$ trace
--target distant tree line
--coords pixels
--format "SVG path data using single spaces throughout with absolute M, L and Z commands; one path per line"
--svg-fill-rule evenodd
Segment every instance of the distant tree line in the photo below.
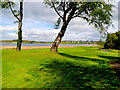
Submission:
M 108 34 L 106 41 L 104 45 L 104 48 L 108 49 L 112 48 L 110 49 L 115 49 L 120 50 L 120 31 L 119 31 L 115 33 Z
M 77 41 L 68 40 L 66 41 L 61 41 L 61 44 L 95 44 L 99 42 L 97 41 L 91 41 L 93 40 L 89 41 L 81 41 L 83 40 Z M 44 41 L 40 41 L 26 40 L 22 40 L 22 43 L 32 43 L 30 44 L 35 43 L 54 43 L 51 41 L 46 41 L 48 42 Z M 0 42 L 11 43 L 15 43 L 19 40 L 16 39 L 14 40 L 0 40 Z

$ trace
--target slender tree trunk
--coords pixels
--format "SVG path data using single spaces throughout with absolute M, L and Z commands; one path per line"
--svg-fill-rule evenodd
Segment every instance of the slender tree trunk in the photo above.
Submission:
M 21 0 L 20 5 L 20 13 L 18 26 L 18 35 L 17 46 L 16 50 L 19 51 L 21 50 L 22 38 L 22 25 L 23 13 L 23 0 Z
M 21 50 L 22 38 L 22 22 L 19 22 L 18 29 L 18 36 L 17 45 L 17 49 L 16 47 L 17 51 L 19 51 Z
M 50 50 L 53 52 L 57 52 L 58 48 L 59 45 L 61 41 L 63 36 L 64 36 L 66 29 L 68 25 L 69 24 L 64 22 L 62 27 L 55 40 L 54 41 Z
M 63 24 L 61 29 L 59 33 L 58 34 L 58 35 L 54 41 L 50 50 L 53 52 L 57 52 L 58 48 L 59 45 L 62 39 L 62 38 L 64 35 L 69 22 L 70 22 L 73 17 L 74 14 L 76 9 L 77 2 L 74 2 L 72 6 L 71 12 L 69 14 L 66 20 L 66 16 L 67 12 L 65 11 L 64 10 L 63 20 Z

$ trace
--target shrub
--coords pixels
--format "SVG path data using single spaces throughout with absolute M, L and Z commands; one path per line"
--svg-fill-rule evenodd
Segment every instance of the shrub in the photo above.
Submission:
M 109 49 L 109 48 L 113 49 L 117 49 L 120 50 L 120 31 L 119 31 L 115 33 L 108 34 L 106 41 L 104 45 L 104 48 Z

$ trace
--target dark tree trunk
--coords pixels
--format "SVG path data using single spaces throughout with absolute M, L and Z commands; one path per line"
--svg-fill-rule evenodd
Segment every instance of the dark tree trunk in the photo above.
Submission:
M 19 51 L 21 50 L 22 38 L 22 25 L 23 13 L 23 1 L 21 1 L 20 4 L 20 14 L 18 27 L 18 35 L 17 46 L 16 50 Z
M 57 52 L 58 48 L 59 45 L 61 41 L 63 36 L 64 36 L 66 29 L 68 25 L 68 23 L 64 22 L 62 27 L 55 40 L 54 41 L 50 50 L 53 52 Z
M 22 22 L 19 22 L 18 29 L 18 36 L 17 45 L 17 49 L 16 47 L 17 51 L 19 51 L 21 50 L 22 38 Z
M 76 3 L 72 3 L 71 7 L 71 11 L 66 19 L 66 14 L 69 12 L 65 11 L 64 10 L 64 14 L 62 20 L 63 18 L 63 24 L 61 29 L 59 33 L 58 34 L 58 35 L 54 41 L 50 50 L 53 52 L 57 52 L 58 48 L 59 45 L 62 39 L 62 38 L 64 35 L 67 28 L 68 24 L 71 20 L 75 12 L 77 3 L 75 2 Z

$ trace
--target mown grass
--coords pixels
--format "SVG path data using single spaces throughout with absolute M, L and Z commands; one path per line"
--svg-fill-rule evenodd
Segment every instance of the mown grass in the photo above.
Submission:
M 117 76 L 115 75 L 116 73 L 112 71 L 109 61 L 113 60 L 117 60 L 120 59 L 120 57 L 118 57 L 118 51 L 116 50 L 108 51 L 110 52 L 104 51 L 99 51 L 97 47 L 91 47 L 79 46 L 81 47 L 67 48 L 60 48 L 58 54 L 56 53 L 49 52 L 49 49 L 42 49 L 22 50 L 21 52 L 17 52 L 14 50 L 2 50 L 2 87 L 5 88 L 70 88 L 74 89 L 85 88 L 120 88 L 120 81 L 119 81 Z

